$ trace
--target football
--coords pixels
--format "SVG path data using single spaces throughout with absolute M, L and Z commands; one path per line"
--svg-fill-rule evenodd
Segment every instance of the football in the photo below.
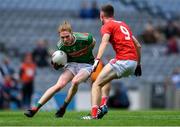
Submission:
M 66 65 L 67 63 L 67 55 L 64 51 L 59 50 L 55 51 L 52 55 L 52 62 L 58 65 Z

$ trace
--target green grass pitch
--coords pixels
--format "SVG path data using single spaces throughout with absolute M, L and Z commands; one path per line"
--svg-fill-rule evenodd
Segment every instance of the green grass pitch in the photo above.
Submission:
M 110 110 L 109 112 L 103 119 L 99 120 L 81 120 L 80 117 L 88 114 L 88 112 L 68 111 L 66 113 L 64 117 L 65 118 L 55 118 L 54 115 L 55 112 L 44 112 L 40 111 L 36 116 L 32 118 L 28 118 L 24 116 L 22 111 L 0 111 L 0 126 L 28 126 L 26 125 L 33 126 L 42 126 L 40 125 L 47 126 L 180 126 L 180 111 L 165 111 L 161 110 L 155 111 L 130 111 L 114 110 Z

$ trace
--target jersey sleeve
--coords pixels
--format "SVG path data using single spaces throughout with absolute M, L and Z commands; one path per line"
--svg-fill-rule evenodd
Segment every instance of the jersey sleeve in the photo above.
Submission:
M 88 44 L 92 44 L 93 42 L 93 38 L 92 34 L 89 34 L 88 37 Z
M 91 35 L 93 34 L 89 34 L 88 39 L 88 44 L 90 45 L 89 49 L 92 50 L 94 48 L 96 41 L 94 37 Z

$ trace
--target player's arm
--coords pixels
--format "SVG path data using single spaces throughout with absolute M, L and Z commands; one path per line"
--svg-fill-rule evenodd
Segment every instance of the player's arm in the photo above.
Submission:
M 110 36 L 109 34 L 104 34 L 101 41 L 98 52 L 97 56 L 93 65 L 93 70 L 92 68 L 93 72 L 96 68 L 99 62 L 99 61 L 103 55 L 104 52 L 109 42 Z
M 142 63 L 141 62 L 141 45 L 138 41 L 134 36 L 132 36 L 135 47 L 137 52 L 138 58 L 138 64 Z
M 133 36 L 132 35 L 133 40 L 137 53 L 138 57 L 138 61 L 137 66 L 135 72 L 136 77 L 137 76 L 141 76 L 142 73 L 141 68 L 141 46 L 137 39 Z
M 89 49 L 93 49 L 96 43 L 96 41 L 94 37 L 92 41 L 91 40 L 92 44 L 91 42 L 88 47 Z
M 93 42 L 92 42 L 91 46 L 93 49 L 96 43 L 96 41 L 94 37 L 93 40 Z
M 100 58 L 102 57 L 105 50 L 109 42 L 110 36 L 109 34 L 104 34 L 101 41 L 99 48 L 98 53 L 96 58 L 98 59 L 102 59 Z
M 93 49 L 96 43 L 96 41 L 92 34 L 89 33 L 88 35 L 88 39 L 87 43 L 88 45 L 88 49 L 91 50 Z

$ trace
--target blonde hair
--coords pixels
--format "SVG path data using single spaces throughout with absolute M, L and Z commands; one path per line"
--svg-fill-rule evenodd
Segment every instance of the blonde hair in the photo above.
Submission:
M 71 33 L 72 33 L 72 28 L 70 23 L 66 21 L 63 22 L 63 23 L 59 25 L 58 30 L 59 33 L 63 31 L 67 31 Z

